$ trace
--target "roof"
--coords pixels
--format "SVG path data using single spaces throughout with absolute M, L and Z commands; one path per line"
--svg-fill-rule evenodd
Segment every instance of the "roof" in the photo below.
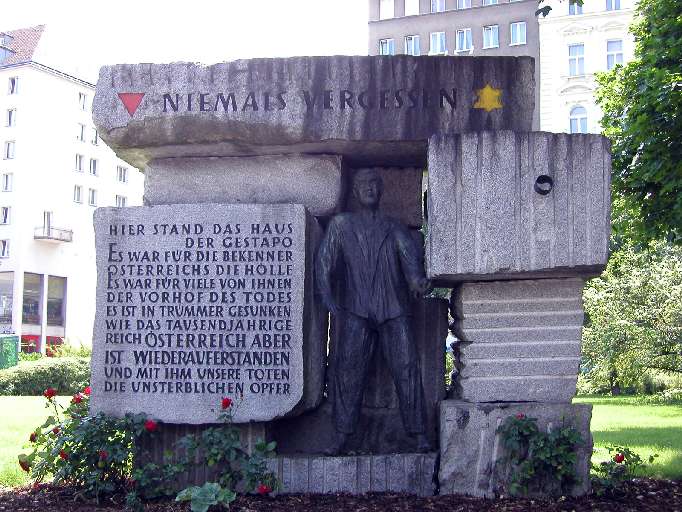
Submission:
M 45 27 L 43 24 L 38 26 L 2 32 L 0 34 L 7 35 L 12 38 L 8 45 L 4 46 L 13 52 L 7 59 L 0 63 L 2 66 L 7 65 L 18 64 L 32 61 L 34 53 L 36 49 Z

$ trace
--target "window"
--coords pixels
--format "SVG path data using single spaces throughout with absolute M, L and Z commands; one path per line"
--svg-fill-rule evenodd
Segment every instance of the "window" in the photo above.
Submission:
M 607 42 L 607 70 L 613 69 L 616 65 L 623 64 L 623 47 L 622 40 L 611 40 Z
M 493 5 L 498 4 L 498 0 L 483 0 L 482 5 L 486 6 L 489 5 Z
M 75 157 L 75 170 L 78 172 L 83 172 L 83 170 L 84 156 L 80 154 L 76 154 Z
M 54 326 L 64 326 L 64 319 L 66 282 L 66 278 L 53 276 L 48 276 L 47 305 L 47 325 Z
M 10 254 L 9 253 L 9 249 L 10 241 L 5 239 L 6 240 L 0 240 L 0 258 L 8 258 Z
M 581 3 L 578 3 L 578 0 L 569 0 L 569 15 L 578 15 L 583 14 L 583 7 Z
M 462 9 L 471 8 L 471 0 L 457 0 L 457 9 Z
M 570 112 L 570 133 L 587 133 L 587 112 L 585 108 L 579 105 L 572 108 Z
M 14 272 L 0 272 L 0 323 L 5 324 L 12 324 L 13 287 L 14 281 L 13 283 Z
M 97 204 L 97 193 L 95 189 L 89 189 L 89 195 L 88 204 L 91 206 L 96 206 Z
M 10 77 L 8 81 L 8 94 L 12 95 L 13 94 L 18 94 L 19 77 Z
M 420 39 L 418 35 L 411 35 L 405 37 L 405 54 L 407 55 L 420 56 Z
M 87 101 L 88 97 L 86 94 L 79 92 L 78 95 L 78 100 L 81 110 L 86 111 L 87 109 Z
M 82 186 L 80 185 L 74 185 L 73 194 L 73 201 L 76 203 L 82 203 Z
M 10 215 L 11 209 L 10 207 L 6 207 L 2 206 L 4 207 L 0 207 L 0 224 L 10 224 Z
M 22 322 L 26 324 L 41 325 L 41 301 L 43 281 L 43 276 L 40 274 L 28 273 L 24 273 L 23 303 L 22 318 Z
M 392 39 L 383 39 L 379 41 L 379 55 L 394 55 L 395 51 L 394 40 Z
M 14 159 L 15 157 L 15 142 L 13 141 L 6 141 L 4 145 L 4 149 L 3 156 L 4 159 Z
M 91 158 L 90 161 L 90 167 L 89 165 L 90 173 L 91 175 L 96 176 L 98 175 L 98 161 L 95 159 Z
M 84 142 L 85 140 L 85 125 L 80 123 L 78 123 L 77 128 L 77 133 L 76 137 L 78 141 Z
M 499 25 L 494 25 L 490 26 L 483 26 L 483 48 L 494 48 L 499 47 Z
M 9 109 L 8 111 L 7 109 L 6 122 L 6 126 L 9 127 L 14 127 L 16 124 L 16 109 Z
M 4 192 L 8 192 L 12 191 L 13 183 L 13 173 L 6 173 L 2 174 L 2 191 Z
M 616 10 L 620 10 L 621 8 L 621 4 L 620 0 L 606 0 L 606 10 L 609 11 Z
M 405 16 L 418 15 L 419 13 L 419 0 L 405 0 Z
M 125 167 L 121 166 L 117 166 L 117 180 L 122 183 L 126 183 L 127 182 L 128 174 L 128 169 Z
M 442 12 L 446 11 L 445 10 L 445 0 L 431 0 L 431 13 Z
M 392 18 L 395 16 L 394 11 L 394 0 L 380 0 L 380 9 L 379 16 L 380 20 Z
M 472 33 L 470 28 L 463 29 L 457 30 L 456 35 L 456 51 L 465 51 L 473 49 L 472 38 Z
M 510 40 L 510 45 L 522 45 L 526 44 L 526 22 L 515 22 L 510 25 L 511 29 Z
M 429 55 L 443 55 L 447 54 L 445 32 L 434 32 L 430 34 L 430 46 Z
M 92 129 L 91 143 L 97 146 L 99 143 L 99 138 L 97 129 L 93 128 Z
M 116 195 L 115 199 L 116 203 L 116 207 L 126 207 L 127 205 L 127 199 L 125 196 L 117 195 Z
M 584 44 L 579 44 L 569 45 L 569 76 L 575 76 L 584 75 Z

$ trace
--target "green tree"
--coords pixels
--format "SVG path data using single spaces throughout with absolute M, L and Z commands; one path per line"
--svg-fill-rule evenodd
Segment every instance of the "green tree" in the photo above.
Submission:
M 682 244 L 682 3 L 678 0 L 640 0 L 636 10 L 635 22 L 631 28 L 636 40 L 634 61 L 597 76 L 598 87 L 596 98 L 604 114 L 602 121 L 604 132 L 613 142 L 613 182 L 615 195 L 623 200 L 614 208 L 615 232 L 627 232 L 641 242 L 658 238 L 664 238 L 678 245 Z
M 584 303 L 588 323 L 583 331 L 583 369 L 594 384 L 609 388 L 614 392 L 623 387 L 636 387 L 644 375 L 651 372 L 682 373 L 682 248 L 659 242 L 650 244 L 645 250 L 637 250 L 631 245 L 623 247 L 612 255 L 606 270 L 602 276 L 589 282 L 584 293 Z

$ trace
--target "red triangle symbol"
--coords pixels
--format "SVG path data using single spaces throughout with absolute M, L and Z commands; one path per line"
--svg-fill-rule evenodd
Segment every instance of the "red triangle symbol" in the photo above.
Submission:
M 146 93 L 117 93 L 120 99 L 131 117 L 134 115 L 140 104 L 142 100 Z

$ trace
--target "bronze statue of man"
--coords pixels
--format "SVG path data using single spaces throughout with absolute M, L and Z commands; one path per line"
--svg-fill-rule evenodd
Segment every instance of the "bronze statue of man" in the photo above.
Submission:
M 354 433 L 358 419 L 371 359 L 377 342 L 391 372 L 398 394 L 403 425 L 407 433 L 416 437 L 418 451 L 426 451 L 430 448 L 425 433 L 425 410 L 418 355 L 414 342 L 411 323 L 410 295 L 422 295 L 431 289 L 431 283 L 425 276 L 418 246 L 405 226 L 381 213 L 378 209 L 383 187 L 382 179 L 374 169 L 364 169 L 357 172 L 353 179 L 353 193 L 359 205 L 359 211 L 338 214 L 331 219 L 318 253 L 316 264 L 316 280 L 321 299 L 329 311 L 339 319 L 340 331 L 335 344 L 332 348 L 330 386 L 334 424 L 337 434 L 335 443 L 327 452 L 333 455 L 342 451 L 349 436 Z M 339 302 L 334 299 L 332 281 L 336 268 L 343 273 L 343 288 Z

